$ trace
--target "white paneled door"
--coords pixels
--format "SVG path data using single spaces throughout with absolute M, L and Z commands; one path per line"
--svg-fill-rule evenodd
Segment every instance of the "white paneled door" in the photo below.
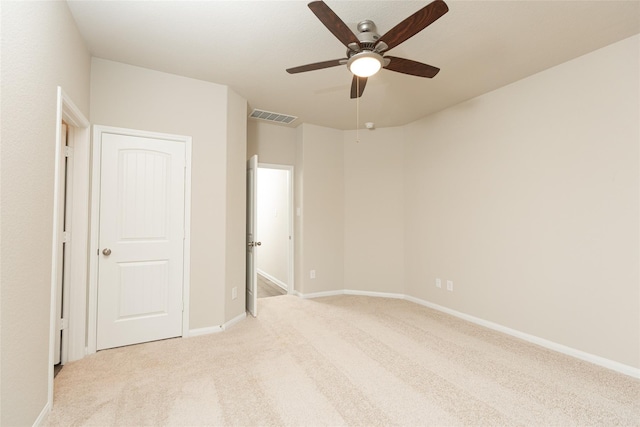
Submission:
M 247 233 L 246 264 L 246 309 L 252 316 L 257 317 L 257 287 L 256 248 L 262 244 L 257 239 L 257 181 L 258 159 L 257 155 L 253 155 L 247 162 L 247 201 L 246 205 L 247 213 Z
M 97 350 L 174 337 L 182 335 L 185 202 L 185 145 L 179 142 L 145 137 L 106 133 L 102 133 L 101 148 L 99 242 L 97 329 Z

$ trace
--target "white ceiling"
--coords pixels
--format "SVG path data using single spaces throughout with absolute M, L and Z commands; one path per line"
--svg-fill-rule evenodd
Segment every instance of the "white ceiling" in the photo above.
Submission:
M 352 75 L 342 66 L 293 75 L 286 73 L 284 69 L 304 64 L 345 57 L 346 48 L 330 33 L 308 8 L 306 0 L 274 1 L 112 1 L 68 1 L 70 9 L 92 54 L 97 57 L 227 85 L 247 99 L 250 107 L 297 116 L 293 126 L 306 122 L 341 129 L 355 129 L 357 102 L 348 98 Z M 384 70 L 370 78 L 359 106 L 359 127 L 365 122 L 374 122 L 377 127 L 398 126 L 492 90 L 640 32 L 640 1 L 531 0 L 527 1 L 468 1 L 446 0 L 450 11 L 430 26 L 389 53 L 439 67 L 442 71 L 433 79 L 425 79 Z M 326 0 L 327 5 L 354 31 L 359 20 L 372 19 L 381 35 L 425 5 L 429 1 L 352 1 Z M 611 78 L 615 78 L 616 70 L 611 69 Z

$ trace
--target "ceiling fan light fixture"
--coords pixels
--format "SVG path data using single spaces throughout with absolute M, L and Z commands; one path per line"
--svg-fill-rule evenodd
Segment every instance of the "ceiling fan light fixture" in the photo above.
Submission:
M 349 70 L 355 75 L 361 77 L 369 77 L 377 73 L 383 67 L 383 58 L 379 53 L 370 51 L 363 51 L 365 52 L 360 52 L 350 57 L 347 63 Z

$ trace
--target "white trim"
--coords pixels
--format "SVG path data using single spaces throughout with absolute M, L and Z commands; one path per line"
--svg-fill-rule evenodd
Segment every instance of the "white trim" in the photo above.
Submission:
M 71 234 L 70 250 L 71 254 L 69 309 L 67 362 L 82 359 L 86 354 L 87 282 L 88 277 L 89 221 L 88 214 L 90 203 L 90 125 L 87 121 L 84 127 L 77 127 L 71 126 L 71 120 L 66 120 L 70 125 L 70 139 L 69 143 L 73 148 L 73 155 L 71 159 L 73 174 L 72 179 Z
M 205 335 L 222 332 L 224 330 L 222 325 L 218 325 L 216 326 L 193 329 L 188 332 L 188 337 L 192 337 Z
M 246 318 L 246 311 L 230 320 L 222 325 L 207 327 L 203 328 L 193 329 L 188 332 L 188 337 L 192 337 L 205 335 L 223 332 Z
M 48 413 L 53 404 L 54 352 L 56 327 L 57 321 L 56 316 L 57 294 L 56 290 L 59 271 L 57 261 L 59 254 L 58 248 L 60 243 L 61 233 L 59 222 L 60 176 L 60 162 L 63 152 L 61 134 L 63 120 L 70 126 L 76 128 L 73 134 L 73 144 L 81 149 L 88 147 L 89 143 L 89 129 L 90 123 L 63 90 L 59 85 L 57 91 L 57 104 L 56 119 L 54 182 L 52 254 L 50 301 L 49 350 L 48 383 L 48 391 L 47 402 L 36 422 L 39 424 L 44 416 Z M 69 324 L 69 331 L 66 335 L 68 339 L 64 342 L 69 359 L 74 360 L 77 353 L 77 348 L 84 348 L 84 309 L 87 304 L 79 297 L 85 288 L 82 276 L 86 263 L 86 253 L 81 253 L 83 231 L 80 224 L 77 231 L 77 236 L 72 236 L 72 242 L 71 247 L 78 246 L 71 254 L 70 293 L 69 299 L 70 303 L 69 312 L 73 325 Z M 74 178 L 74 187 L 82 181 L 80 174 L 82 167 L 76 167 L 74 162 L 74 168 L 78 169 Z M 75 203 L 81 203 L 83 199 L 80 195 L 73 198 Z M 75 215 L 71 215 L 81 222 L 82 215 Z M 73 212 L 77 212 L 77 205 L 73 205 Z M 71 227 L 78 226 L 75 221 Z M 78 342 L 81 335 L 82 344 Z
M 378 292 L 355 290 L 343 289 L 345 290 L 340 290 L 319 292 L 307 294 L 303 294 L 299 292 L 294 293 L 298 296 L 304 299 L 311 299 L 331 296 L 342 295 L 348 295 L 363 296 L 385 298 L 402 299 L 406 299 L 406 296 L 403 294 L 392 293 Z
M 288 289 L 286 284 L 280 280 L 273 276 L 267 273 L 260 269 L 257 269 L 257 274 L 262 276 L 276 285 L 285 291 L 289 290 Z
M 365 291 L 355 290 L 345 290 L 343 294 L 350 295 L 367 296 L 371 297 L 384 298 L 401 299 L 405 299 L 405 295 L 403 294 L 390 293 L 378 292 Z
M 185 205 L 184 228 L 184 245 L 183 260 L 184 264 L 183 279 L 183 297 L 182 338 L 190 336 L 189 323 L 190 301 L 190 246 L 191 193 L 192 137 L 188 136 L 138 130 L 98 125 L 93 125 L 92 157 L 93 159 L 92 172 L 91 207 L 90 211 L 91 225 L 90 241 L 89 282 L 87 348 L 87 354 L 94 354 L 97 350 L 97 306 L 98 258 L 100 197 L 101 139 L 102 133 L 106 133 L 147 138 L 160 139 L 185 143 L 185 186 L 184 201 Z
M 326 297 L 340 295 L 344 295 L 346 291 L 344 290 L 337 290 L 335 291 L 327 291 L 319 292 L 304 294 L 295 290 L 294 294 L 304 299 L 310 299 Z
M 337 291 L 330 291 L 307 294 L 296 292 L 298 296 L 305 299 L 309 299 L 339 295 L 353 295 L 388 298 L 399 299 L 403 299 L 453 316 L 461 319 L 523 340 L 557 352 L 572 357 L 624 374 L 636 378 L 640 378 L 640 369 L 596 355 L 579 350 L 529 334 L 489 321 L 473 316 L 424 300 L 409 295 L 393 293 L 375 292 L 352 290 L 339 290 Z
M 33 424 L 33 427 L 37 427 L 44 423 L 51 409 L 51 405 L 48 401 L 47 403 L 38 416 Z
M 222 325 L 222 330 L 226 330 L 230 328 L 236 324 L 242 321 L 247 318 L 247 314 L 248 313 L 244 312 L 239 315 L 226 322 Z
M 192 179 L 191 175 L 192 167 L 192 137 L 185 137 L 185 177 L 184 206 L 185 204 L 184 221 L 183 266 L 183 307 L 182 330 L 182 336 L 185 337 L 189 336 L 190 302 L 190 266 L 191 254 L 190 250 L 191 246 L 191 191 Z
M 295 258 L 295 245 L 294 247 L 295 238 L 294 191 L 294 166 L 277 164 L 263 163 L 258 163 L 258 168 L 285 170 L 287 171 L 289 216 L 289 235 L 290 237 L 288 251 L 288 276 L 287 281 L 288 285 L 284 287 L 288 294 L 296 294 L 295 289 L 295 276 L 294 272 Z
M 489 321 L 479 318 L 445 307 L 423 300 L 410 296 L 405 296 L 406 300 L 459 318 L 484 327 L 500 332 L 546 348 L 581 360 L 633 377 L 640 379 L 640 368 L 636 368 L 599 356 L 582 351 L 529 334 Z
M 60 221 L 63 227 L 63 247 L 62 264 L 63 272 L 62 277 L 58 277 L 58 280 L 62 280 L 62 301 L 56 301 L 56 312 L 60 303 L 62 303 L 60 315 L 61 326 L 66 323 L 66 327 L 61 330 L 61 341 L 60 362 L 62 366 L 68 362 L 69 334 L 69 328 L 70 312 L 69 308 L 71 285 L 71 278 L 70 276 L 72 264 L 71 256 L 73 249 L 73 244 L 72 240 L 74 233 L 73 225 L 74 215 L 73 207 L 74 183 L 73 175 L 74 177 L 73 156 L 67 157 L 66 170 L 60 172 L 63 179 L 63 186 L 60 190 L 67 193 L 61 196 L 61 199 L 64 203 L 64 218 Z M 63 155 L 72 154 L 73 152 L 75 128 L 70 125 L 66 125 L 66 147 L 62 145 Z
M 97 288 L 98 266 L 98 253 L 99 207 L 100 181 L 99 183 L 100 169 L 100 162 L 101 142 L 97 133 L 96 127 L 94 125 L 92 141 L 91 194 L 90 223 L 89 266 L 89 285 L 87 327 L 87 354 L 94 354 L 97 350 L 97 336 L 96 332 L 97 322 Z

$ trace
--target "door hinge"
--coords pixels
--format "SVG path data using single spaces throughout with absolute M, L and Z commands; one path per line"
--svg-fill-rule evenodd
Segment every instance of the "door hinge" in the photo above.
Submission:
M 65 319 L 58 319 L 58 330 L 62 331 L 68 328 L 68 321 Z
M 67 231 L 66 231 L 62 233 L 62 239 L 63 243 L 69 243 L 71 239 L 71 233 Z
M 66 158 L 67 156 L 69 158 L 73 156 L 73 148 L 69 146 L 65 146 L 64 149 L 64 153 Z

